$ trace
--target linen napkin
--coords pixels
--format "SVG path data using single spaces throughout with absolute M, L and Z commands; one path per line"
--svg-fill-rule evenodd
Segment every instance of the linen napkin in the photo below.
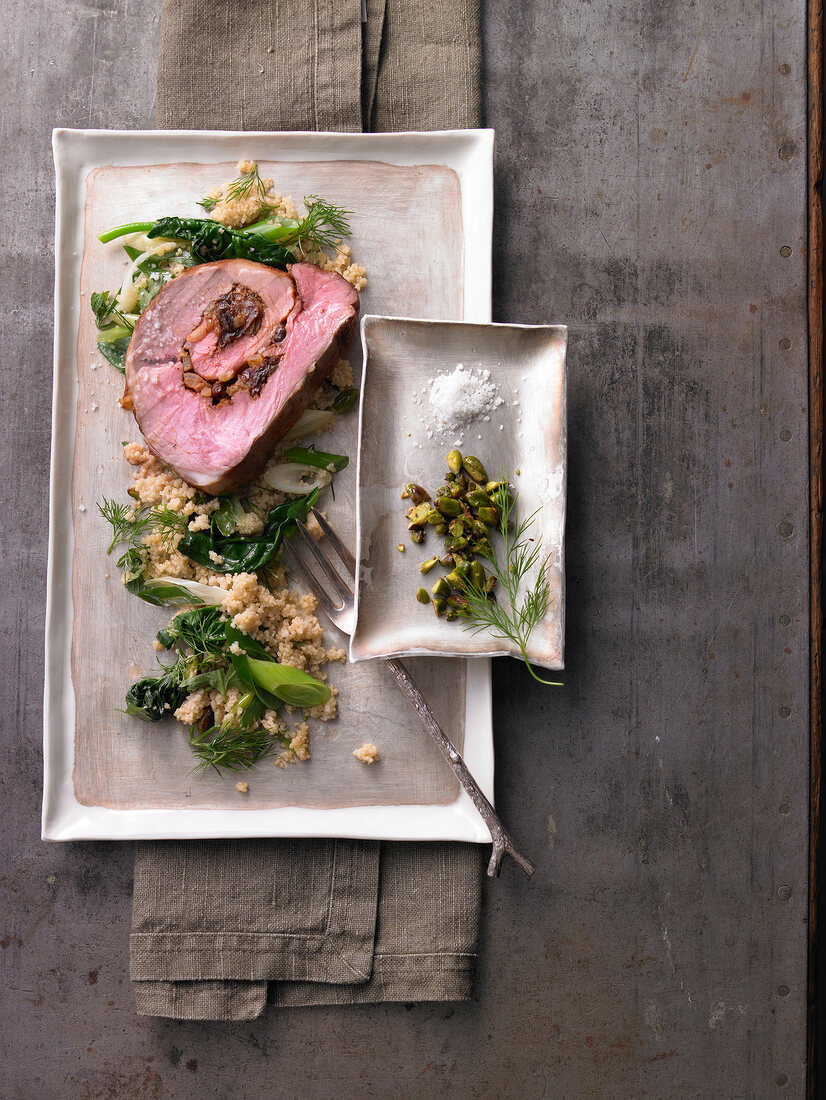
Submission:
M 136 845 L 131 970 L 139 1013 L 184 1019 L 239 1020 L 258 1016 L 266 1006 L 467 999 L 472 995 L 480 913 L 483 853 L 476 844 L 267 839 L 263 840 L 141 842 Z M 441 0 L 436 6 L 397 0 L 319 0 L 313 4 L 269 0 L 163 0 L 156 113 L 160 127 L 203 129 L 386 131 L 462 128 L 479 126 L 481 49 L 478 0 Z
M 157 122 L 161 128 L 276 130 L 398 131 L 478 127 L 481 119 L 481 44 L 479 0 L 440 0 L 432 5 L 403 0 L 357 0 L 244 0 L 163 0 L 157 86 Z

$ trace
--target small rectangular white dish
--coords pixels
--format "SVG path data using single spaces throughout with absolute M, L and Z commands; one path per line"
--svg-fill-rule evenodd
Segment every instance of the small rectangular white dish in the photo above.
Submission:
M 540 541 L 540 560 L 544 560 L 550 595 L 547 612 L 530 633 L 527 650 L 531 662 L 551 670 L 564 668 L 564 539 L 566 488 L 566 327 L 475 323 L 364 316 L 361 323 L 364 356 L 358 474 L 357 622 L 349 651 L 353 662 L 392 656 L 521 656 L 519 648 L 511 639 L 463 630 L 461 620 L 449 622 L 415 599 L 416 588 L 430 585 L 447 570 L 437 566 L 423 578 L 418 566 L 425 560 L 444 552 L 442 540 L 427 527 L 423 545 L 410 542 L 405 515 L 410 503 L 399 497 L 407 482 L 421 485 L 433 495 L 446 474 L 446 453 L 455 448 L 481 459 L 491 480 L 507 471 L 518 497 L 518 514 L 522 520 L 536 512 L 529 536 Z M 457 374 L 474 376 L 499 405 L 462 428 L 437 430 L 431 398 L 433 380 Z
M 121 458 L 121 440 L 139 438 L 133 419 L 117 407 L 121 378 L 97 353 L 89 294 L 121 282 L 124 266 L 120 248 L 100 245 L 96 236 L 110 226 L 169 213 L 199 214 L 195 202 L 211 185 L 233 177 L 238 159 L 255 158 L 286 195 L 318 194 L 353 211 L 353 257 L 369 269 L 361 311 L 387 313 L 409 309 L 426 316 L 486 321 L 490 318 L 493 136 L 491 131 L 392 134 L 58 131 L 53 136 L 57 183 L 55 347 L 44 707 L 44 840 L 284 836 L 489 841 L 489 833 L 432 742 L 379 663 L 335 666 L 331 680 L 342 689 L 340 717 L 325 727 L 314 724 L 311 762 L 282 769 L 262 766 L 250 776 L 250 793 L 239 797 L 234 776 L 197 778 L 184 727 L 169 722 L 146 725 L 119 712 L 127 686 L 154 666 L 153 635 L 174 612 L 147 606 L 126 592 L 106 551 L 107 537 L 94 505 L 104 494 L 122 500 L 129 480 Z M 493 757 L 490 662 L 427 661 L 413 663 L 414 675 L 487 796 L 493 797 Z M 355 462 L 337 480 L 336 501 L 323 504 L 334 527 L 350 542 L 355 511 Z M 327 439 L 334 450 L 356 456 L 356 414 L 352 414 Z M 366 768 L 353 758 L 352 749 L 371 738 L 381 748 L 384 763 Z M 358 379 L 361 353 L 355 343 L 350 358 Z M 330 627 L 328 645 L 346 644 Z

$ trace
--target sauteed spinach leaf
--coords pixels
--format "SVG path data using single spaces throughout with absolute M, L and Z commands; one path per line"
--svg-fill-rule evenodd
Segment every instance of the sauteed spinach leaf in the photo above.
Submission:
M 255 572 L 261 569 L 272 559 L 284 538 L 289 536 L 295 528 L 297 520 L 306 521 L 309 510 L 318 500 L 319 490 L 315 488 L 311 493 L 276 506 L 269 511 L 263 532 L 255 536 L 224 536 L 215 520 L 207 531 L 185 531 L 177 547 L 179 551 L 197 563 L 216 572 L 230 574 Z

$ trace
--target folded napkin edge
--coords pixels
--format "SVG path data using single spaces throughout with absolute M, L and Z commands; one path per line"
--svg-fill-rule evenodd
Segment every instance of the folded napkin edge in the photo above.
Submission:
M 157 933 L 133 935 L 130 939 L 130 976 L 134 981 L 169 980 L 324 981 L 340 984 L 368 981 L 372 971 L 374 942 L 372 936 L 359 941 L 357 937 L 342 933 L 314 939 L 298 936 L 277 936 L 253 934 L 195 934 Z

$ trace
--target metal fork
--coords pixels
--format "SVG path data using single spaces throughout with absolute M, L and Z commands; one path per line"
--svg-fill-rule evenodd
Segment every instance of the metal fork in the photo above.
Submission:
M 321 513 L 313 507 L 312 514 L 347 572 L 349 582 L 342 577 L 303 523 L 297 522 L 298 530 L 309 554 L 326 580 L 322 582 L 288 539 L 281 546 L 295 571 L 303 577 L 329 619 L 346 634 L 352 634 L 355 617 L 355 602 L 353 588 L 356 572 L 355 558 L 344 545 Z M 461 784 L 469 795 L 491 833 L 493 847 L 487 871 L 489 876 L 499 876 L 503 855 L 509 854 L 529 878 L 534 872 L 535 866 L 518 851 L 491 804 L 481 790 L 458 752 L 440 726 L 422 694 L 404 664 L 394 657 L 384 661 L 399 686 L 420 716 L 425 727 L 435 740 Z

